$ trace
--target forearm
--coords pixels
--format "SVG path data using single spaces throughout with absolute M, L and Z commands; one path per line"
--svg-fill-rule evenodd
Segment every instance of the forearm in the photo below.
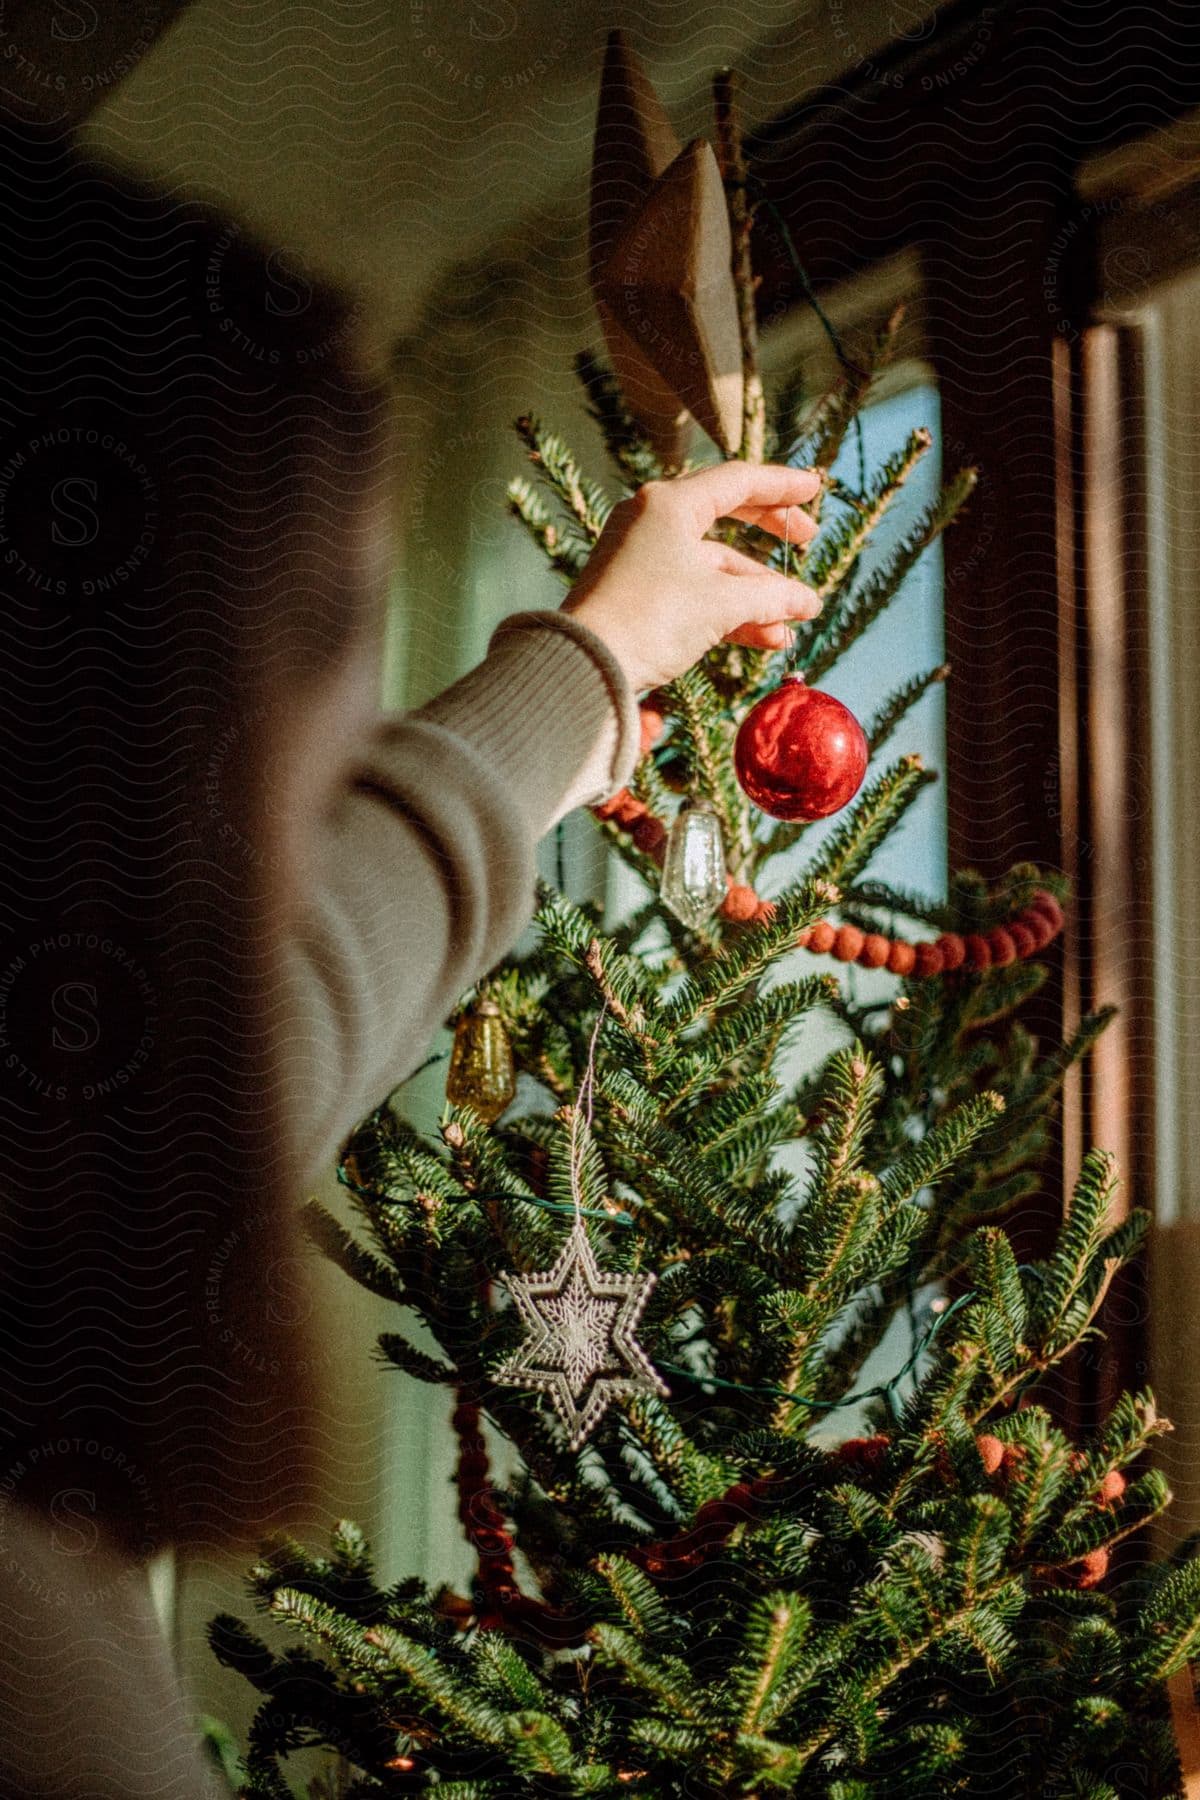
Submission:
M 356 1120 L 416 1066 L 458 995 L 509 949 L 532 914 L 536 842 L 571 806 L 601 798 L 627 779 L 637 754 L 637 713 L 633 695 L 608 650 L 576 621 L 554 613 L 521 615 L 499 627 L 485 662 L 427 706 L 379 726 L 361 754 L 320 849 L 316 892 L 285 952 L 284 1103 L 306 1180 L 321 1169 Z

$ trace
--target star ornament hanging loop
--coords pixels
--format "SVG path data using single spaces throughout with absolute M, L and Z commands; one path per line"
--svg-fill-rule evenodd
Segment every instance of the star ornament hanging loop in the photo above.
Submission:
M 527 1275 L 508 1274 L 501 1277 L 520 1314 L 526 1332 L 522 1343 L 494 1374 L 497 1381 L 546 1393 L 567 1430 L 571 1450 L 578 1450 L 598 1425 L 610 1404 L 641 1395 L 667 1396 L 669 1391 L 636 1339 L 636 1329 L 657 1280 L 653 1273 L 613 1273 L 600 1269 L 582 1220 L 578 1217 L 552 1269 Z

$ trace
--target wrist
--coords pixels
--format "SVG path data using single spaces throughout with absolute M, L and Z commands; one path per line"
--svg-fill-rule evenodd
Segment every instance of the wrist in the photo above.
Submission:
M 590 598 L 584 598 L 573 605 L 569 600 L 561 609 L 592 633 L 606 648 L 621 671 L 629 687 L 635 695 L 652 684 L 628 631 L 603 605 Z

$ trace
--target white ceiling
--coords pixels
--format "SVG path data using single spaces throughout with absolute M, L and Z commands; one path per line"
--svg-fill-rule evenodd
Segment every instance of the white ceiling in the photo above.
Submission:
M 604 39 L 612 25 L 622 25 L 644 60 L 683 137 L 709 131 L 708 84 L 714 68 L 731 62 L 741 74 L 747 123 L 768 118 L 816 86 L 863 62 L 895 35 L 920 36 L 930 9 L 918 0 L 807 0 L 800 6 L 764 0 L 538 0 L 386 0 L 196 0 L 92 117 L 86 136 L 105 152 L 179 187 L 212 197 L 315 267 L 366 288 L 380 328 L 390 335 L 413 328 L 426 297 L 453 263 L 502 244 L 516 221 L 550 207 L 582 251 L 587 169 Z

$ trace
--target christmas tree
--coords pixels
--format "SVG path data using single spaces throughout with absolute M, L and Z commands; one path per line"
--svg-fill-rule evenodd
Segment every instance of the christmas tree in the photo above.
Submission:
M 1102 1153 L 1086 1158 L 1056 1243 L 1042 1261 L 1019 1264 L 1004 1223 L 1039 1187 L 1061 1080 L 1105 1023 L 1089 1017 L 1065 1046 L 1039 1045 L 1019 1017 L 1046 974 L 1038 958 L 1064 922 L 1055 876 L 1023 865 L 992 888 L 968 871 L 930 900 L 871 879 L 871 861 L 933 776 L 889 745 L 942 667 L 886 696 L 865 731 L 872 764 L 863 792 L 830 830 L 764 817 L 734 778 L 734 739 L 748 711 L 779 685 L 780 657 L 726 645 L 643 706 L 645 751 L 630 788 L 595 810 L 613 850 L 647 885 L 645 903 L 620 920 L 543 888 L 534 942 L 463 999 L 441 1132 L 426 1138 L 386 1105 L 354 1133 L 339 1168 L 362 1228 L 310 1207 L 314 1239 L 360 1285 L 396 1304 L 399 1328 L 379 1341 L 388 1364 L 444 1390 L 458 1440 L 457 1508 L 477 1569 L 469 1592 L 377 1583 L 361 1532 L 342 1522 L 326 1554 L 283 1539 L 265 1549 L 249 1588 L 274 1625 L 268 1642 L 231 1615 L 213 1621 L 213 1648 L 264 1694 L 245 1755 L 245 1794 L 279 1800 L 294 1752 L 324 1745 L 341 1759 L 336 1793 L 500 1800 L 525 1794 L 699 1797 L 1163 1796 L 1181 1791 L 1162 1685 L 1200 1636 L 1200 1560 L 1116 1568 L 1111 1552 L 1162 1511 L 1170 1495 L 1143 1453 L 1164 1426 L 1148 1393 L 1122 1397 L 1084 1443 L 1069 1440 L 1048 1405 L 1054 1372 L 1092 1335 L 1115 1272 L 1138 1251 L 1142 1217 L 1109 1223 L 1116 1172 Z M 740 454 L 820 468 L 819 533 L 793 568 L 825 598 L 821 617 L 799 629 L 788 667 L 816 683 L 886 610 L 914 565 L 971 494 L 967 470 L 881 558 L 870 544 L 932 440 L 917 430 L 869 480 L 832 473 L 896 337 L 894 319 L 815 404 L 795 384 L 767 401 L 758 380 L 748 236 L 755 212 L 724 77 L 717 113 L 742 357 Z M 635 411 L 612 370 L 589 353 L 578 369 L 617 473 L 612 493 L 586 476 L 566 444 L 531 417 L 518 422 L 535 478 L 513 482 L 509 504 L 568 584 L 582 567 L 617 494 L 685 468 Z M 820 1015 L 837 1042 L 797 1083 L 780 1074 L 789 1045 Z M 728 541 L 782 567 L 776 540 L 730 521 Z M 811 957 L 879 970 L 868 999 Z M 417 1348 L 402 1327 L 412 1314 L 437 1349 Z

